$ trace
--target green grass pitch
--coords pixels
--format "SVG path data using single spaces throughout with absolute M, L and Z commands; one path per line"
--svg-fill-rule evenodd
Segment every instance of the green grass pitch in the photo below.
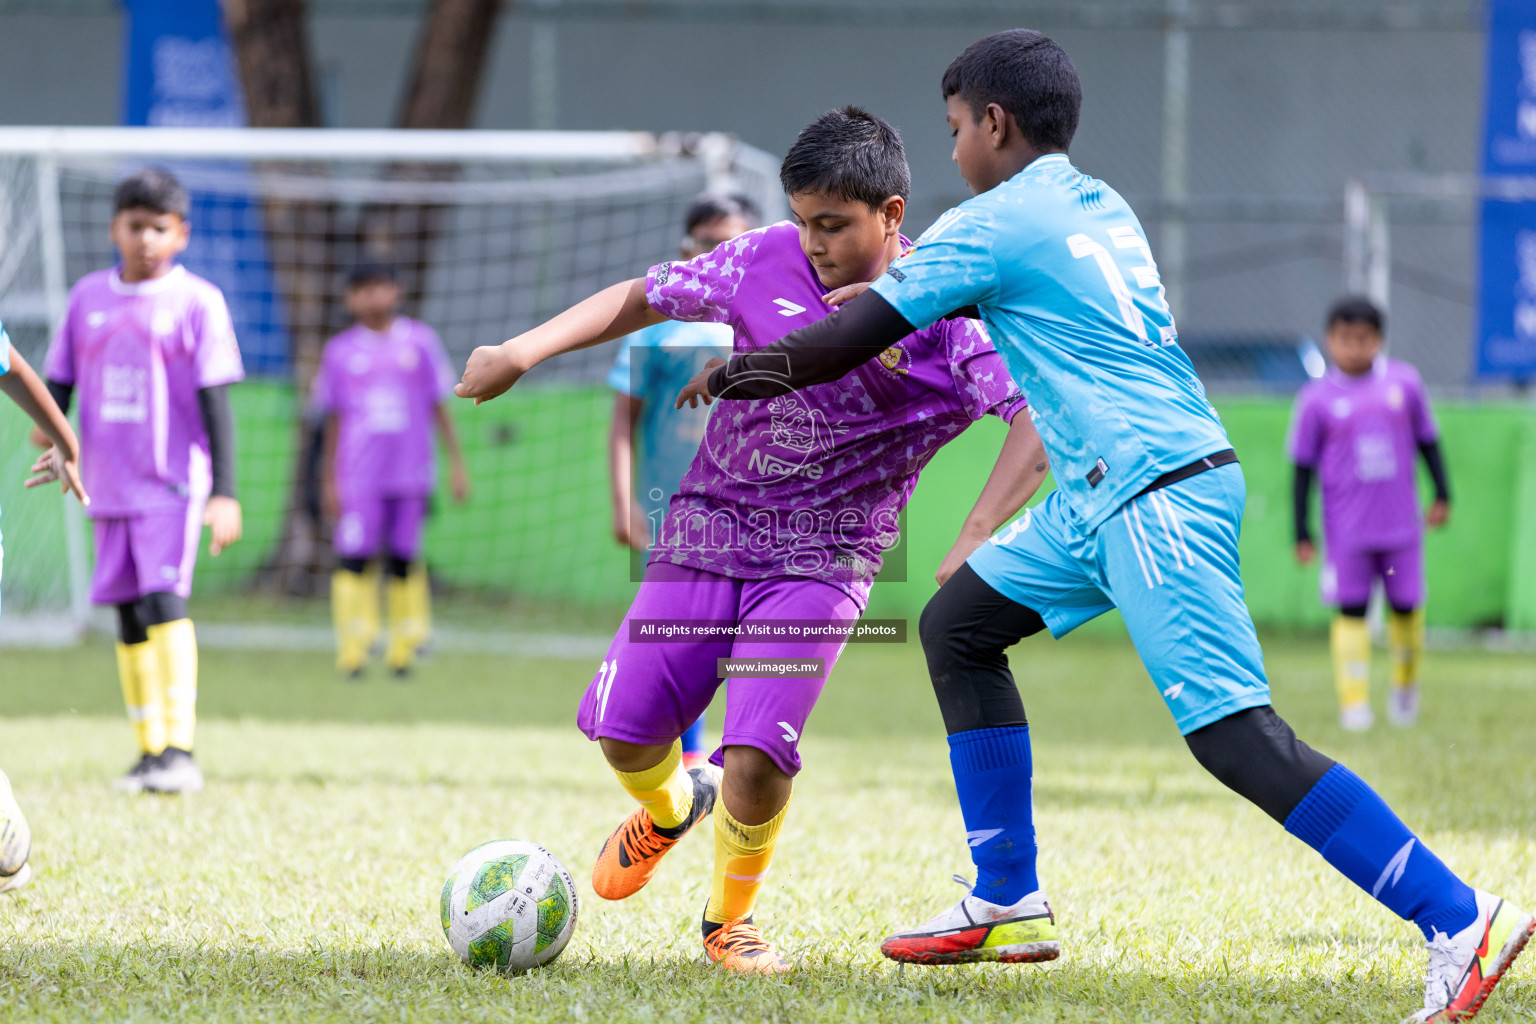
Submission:
M 204 652 L 199 752 L 209 789 L 193 799 L 123 798 L 108 784 L 132 759 L 108 645 L 61 652 L 0 651 L 0 755 L 35 826 L 34 884 L 0 900 L 0 1021 L 222 1021 L 1195 1021 L 1396 1020 L 1418 1006 L 1424 959 L 1417 930 L 1386 913 L 1273 823 L 1203 775 L 1187 754 L 1127 644 L 1100 637 L 1026 643 L 1013 655 L 1034 730 L 1041 874 L 1064 928 L 1064 959 L 1048 966 L 899 969 L 877 954 L 884 933 L 921 920 L 962 894 L 948 876 L 970 869 L 940 726 L 915 646 L 851 648 L 809 725 L 802 774 L 757 920 L 801 969 L 784 980 L 722 977 L 696 964 L 711 845 L 705 834 L 682 843 L 648 889 L 623 905 L 598 901 L 584 883 L 600 841 L 630 808 L 596 753 L 569 722 L 591 663 L 441 655 L 406 686 L 377 674 L 361 685 L 336 681 L 321 654 Z M 1373 782 L 1433 847 L 1471 881 L 1530 904 L 1536 892 L 1536 657 L 1462 652 L 1431 653 L 1421 727 L 1354 737 L 1337 730 L 1323 641 L 1274 639 L 1267 646 L 1277 705 L 1305 737 Z M 532 838 L 561 855 L 578 881 L 582 911 L 572 943 L 557 964 L 521 979 L 474 973 L 458 964 L 439 932 L 436 899 L 449 866 L 475 844 L 499 837 Z M 1504 1022 L 1536 1018 L 1536 962 L 1520 962 L 1480 1018 Z

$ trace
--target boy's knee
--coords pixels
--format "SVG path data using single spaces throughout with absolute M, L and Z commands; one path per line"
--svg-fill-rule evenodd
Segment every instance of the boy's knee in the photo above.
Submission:
M 1299 740 L 1288 724 L 1269 705 L 1245 709 L 1188 734 L 1185 739 L 1195 759 L 1218 780 L 1283 824 L 1295 807 L 1335 763 Z

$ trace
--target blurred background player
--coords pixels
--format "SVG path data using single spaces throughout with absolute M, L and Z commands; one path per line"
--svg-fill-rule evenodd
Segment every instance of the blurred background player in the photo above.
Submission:
M 325 505 L 336 521 L 333 540 L 339 566 L 331 581 L 338 670 L 355 677 L 361 672 L 378 631 L 378 594 L 367 563 L 376 556 L 384 561 L 390 637 L 385 660 L 398 677 L 406 677 L 430 634 L 430 591 L 426 569 L 418 564 L 422 533 L 435 480 L 434 428 L 440 435 L 449 457 L 453 497 L 461 503 L 468 497 L 469 482 L 456 432 L 444 401 L 452 395 L 455 377 L 438 335 L 427 324 L 397 314 L 402 295 L 390 267 L 365 263 L 351 274 L 345 303 L 356 323 L 327 342 L 313 390 L 313 406 L 326 416 L 324 455 Z
M 1420 376 L 1413 366 L 1383 355 L 1383 314 L 1368 299 L 1352 296 L 1337 302 L 1328 315 L 1327 346 L 1332 365 L 1325 376 L 1304 386 L 1296 400 L 1288 448 L 1294 467 L 1294 507 L 1297 561 L 1308 565 L 1316 555 L 1307 520 L 1313 476 L 1321 476 L 1324 547 L 1321 587 L 1323 602 L 1339 609 L 1330 632 L 1341 725 L 1352 732 L 1370 728 L 1374 719 L 1369 699 L 1370 643 L 1366 614 L 1373 583 L 1380 578 L 1391 610 L 1388 627 L 1391 657 L 1390 722 L 1401 727 L 1415 723 L 1419 705 L 1419 669 L 1424 646 L 1424 604 L 1423 531 L 1415 471 L 1415 447 L 1424 459 L 1436 492 L 1426 520 L 1431 527 L 1444 526 L 1449 514 L 1449 492 L 1434 416 Z
M 119 622 L 118 664 L 126 705 L 138 739 L 140 758 L 118 784 L 124 791 L 189 792 L 202 789 L 202 773 L 192 758 L 198 675 L 196 637 L 187 609 L 202 524 L 211 527 L 210 554 L 217 555 L 241 536 L 241 508 L 235 497 L 234 432 L 227 386 L 244 378 L 244 369 L 227 305 L 220 289 L 176 263 L 190 236 L 188 192 L 168 171 L 148 167 L 116 186 L 110 236 L 121 260 L 116 267 L 87 274 L 70 291 L 67 313 L 44 364 L 49 389 L 60 408 L 67 411 L 76 388 L 81 394 L 79 422 L 89 489 L 96 550 L 90 601 L 116 606 Z
M 30 487 L 62 479 L 65 492 L 74 491 L 84 505 L 90 503 L 80 483 L 78 442 L 63 412 L 58 407 L 43 384 L 23 358 L 12 350 L 8 335 L 0 324 L 0 389 L 34 421 L 38 430 L 51 445 L 47 458 L 34 465 L 33 472 L 40 474 L 25 482 Z M 0 770 L 0 893 L 19 889 L 29 881 L 32 872 L 28 863 L 31 846 L 30 827 L 15 798 L 8 776 Z
M 667 321 L 623 338 L 607 383 L 616 392 L 609 438 L 609 464 L 615 540 L 641 553 L 647 552 L 669 505 L 703 438 L 710 407 L 673 409 L 675 396 L 709 358 L 730 356 L 734 332 L 727 323 Z M 680 258 L 686 262 L 755 227 L 758 215 L 743 202 L 731 197 L 704 195 L 695 200 L 686 211 Z M 702 766 L 706 759 L 704 714 L 682 736 L 682 757 L 686 770 Z M 633 455 L 638 442 L 639 462 Z

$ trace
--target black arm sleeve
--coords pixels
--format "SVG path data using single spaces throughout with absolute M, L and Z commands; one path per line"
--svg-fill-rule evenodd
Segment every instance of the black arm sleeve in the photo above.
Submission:
M 876 292 L 865 292 L 819 322 L 793 332 L 778 341 L 758 351 L 734 357 L 709 377 L 709 391 L 715 398 L 729 400 L 770 398 L 839 378 L 913 332 L 914 327 Z
M 1310 494 L 1315 471 L 1310 467 L 1297 464 L 1295 468 L 1293 483 L 1293 510 L 1296 543 L 1310 540 L 1311 536 L 1308 523 Z
M 1441 451 L 1437 440 L 1419 445 L 1419 450 L 1425 462 L 1432 479 L 1437 500 L 1450 502 L 1450 494 Z
M 227 385 L 220 385 L 198 390 L 198 397 L 202 418 L 209 438 L 210 458 L 212 465 L 212 496 L 235 497 L 234 426 Z
M 73 386 L 49 379 L 45 382 L 48 392 L 63 413 L 68 414 L 72 400 Z

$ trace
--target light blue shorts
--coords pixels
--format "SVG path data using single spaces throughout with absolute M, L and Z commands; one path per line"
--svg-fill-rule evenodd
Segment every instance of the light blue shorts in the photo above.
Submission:
M 1088 531 L 1057 490 L 973 552 L 967 563 L 983 580 L 1004 596 L 1036 611 L 1056 638 L 1112 608 L 1119 608 L 1138 653 L 1184 735 L 1245 708 L 1270 704 L 1270 693 L 1254 626 L 1243 598 L 1237 544 L 1247 491 L 1239 465 L 1231 463 L 1130 500 L 1094 531 Z

